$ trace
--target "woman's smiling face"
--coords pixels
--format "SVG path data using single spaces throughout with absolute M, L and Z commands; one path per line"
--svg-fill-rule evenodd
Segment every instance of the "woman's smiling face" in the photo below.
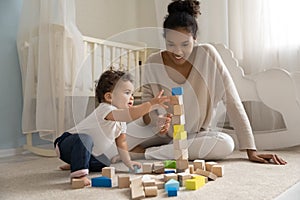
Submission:
M 188 59 L 191 54 L 193 50 L 193 45 L 194 39 L 192 35 L 193 34 L 187 31 L 188 30 L 181 28 L 179 28 L 175 30 L 167 30 L 166 32 L 165 39 L 167 52 L 172 61 L 177 65 L 182 65 Z

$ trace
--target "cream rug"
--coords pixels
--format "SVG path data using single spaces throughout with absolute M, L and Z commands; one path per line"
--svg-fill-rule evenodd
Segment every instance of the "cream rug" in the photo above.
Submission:
M 211 200 L 217 200 L 228 199 L 232 200 L 239 199 L 253 199 L 257 200 L 264 199 L 273 199 L 292 186 L 300 180 L 300 146 L 292 148 L 271 152 L 277 153 L 289 162 L 286 166 L 278 166 L 270 164 L 258 164 L 247 161 L 246 153 L 237 151 L 225 160 L 218 162 L 225 166 L 225 176 L 214 181 L 211 181 L 202 188 L 196 191 L 186 191 L 182 188 L 177 197 L 171 199 L 181 199 L 190 200 L 194 199 Z M 94 188 L 90 187 L 82 189 L 71 189 L 69 175 L 68 171 L 59 171 L 57 167 L 63 163 L 56 158 L 49 158 L 41 157 L 30 154 L 26 154 L 17 156 L 0 159 L 0 199 L 6 200 L 21 199 L 39 200 L 43 199 L 47 200 L 62 199 L 69 199 L 73 200 L 80 199 L 103 199 L 107 200 L 126 199 L 130 199 L 130 193 L 129 189 L 108 188 Z M 148 199 L 168 198 L 163 190 L 160 190 L 158 197 Z M 88 177 L 95 177 L 100 175 L 100 173 L 91 173 Z M 124 165 L 119 163 L 113 166 L 119 168 Z

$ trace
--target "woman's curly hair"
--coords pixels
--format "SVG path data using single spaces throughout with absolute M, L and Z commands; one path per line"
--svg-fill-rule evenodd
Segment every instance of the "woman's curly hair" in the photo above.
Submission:
M 133 81 L 132 77 L 129 73 L 125 73 L 124 71 L 113 70 L 111 69 L 104 72 L 103 72 L 98 81 L 96 84 L 96 88 L 95 95 L 99 103 L 103 102 L 105 101 L 104 94 L 108 92 L 112 92 L 119 80 L 125 81 L 129 81 L 133 83 Z
M 196 38 L 197 36 L 198 29 L 198 25 L 196 19 L 201 13 L 200 12 L 200 2 L 196 0 L 173 0 L 168 6 L 168 14 L 165 18 L 164 25 L 163 23 L 164 33 L 164 38 L 166 34 L 166 30 L 169 29 L 174 30 L 178 28 L 183 28 L 192 33 L 193 37 Z

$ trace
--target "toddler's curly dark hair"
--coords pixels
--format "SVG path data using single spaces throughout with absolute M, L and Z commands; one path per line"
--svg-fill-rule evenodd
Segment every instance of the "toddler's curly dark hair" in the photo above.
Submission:
M 114 88 L 119 80 L 125 81 L 129 81 L 133 84 L 133 80 L 132 75 L 123 71 L 115 70 L 111 70 L 111 69 L 104 72 L 103 72 L 98 81 L 96 84 L 96 88 L 95 95 L 99 103 L 103 102 L 105 101 L 104 97 L 105 93 L 110 92 L 112 92 Z

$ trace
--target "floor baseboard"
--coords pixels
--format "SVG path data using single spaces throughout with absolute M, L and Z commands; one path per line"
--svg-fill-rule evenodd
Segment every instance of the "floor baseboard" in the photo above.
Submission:
M 13 156 L 19 155 L 23 153 L 24 151 L 24 149 L 22 148 L 13 148 L 9 149 L 0 149 L 0 158 L 8 157 Z

